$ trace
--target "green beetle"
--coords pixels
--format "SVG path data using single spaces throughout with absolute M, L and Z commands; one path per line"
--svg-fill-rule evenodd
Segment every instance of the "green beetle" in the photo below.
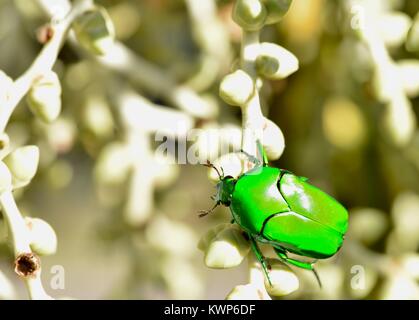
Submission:
M 258 149 L 262 156 L 263 162 L 245 153 L 256 167 L 236 178 L 219 173 L 216 167 L 208 162 L 207 166 L 217 170 L 220 180 L 217 184 L 217 193 L 214 199 L 216 203 L 211 210 L 201 211 L 201 217 L 211 212 L 220 204 L 230 208 L 234 222 L 238 224 L 246 233 L 250 240 L 252 249 L 261 264 L 269 282 L 268 266 L 258 246 L 258 242 L 271 245 L 278 256 L 282 261 L 301 268 L 312 270 L 321 287 L 320 280 L 313 266 L 314 262 L 307 262 L 287 257 L 287 253 L 292 253 L 299 256 L 317 259 L 324 259 L 335 255 L 342 245 L 348 225 L 348 214 L 346 209 L 332 197 L 307 182 L 307 178 L 297 176 L 289 171 L 267 166 L 267 157 L 260 143 L 258 143 Z

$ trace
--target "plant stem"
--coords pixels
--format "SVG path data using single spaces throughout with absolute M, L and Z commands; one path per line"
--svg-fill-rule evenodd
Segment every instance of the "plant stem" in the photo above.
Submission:
M 186 112 L 190 115 L 202 118 L 211 118 L 217 116 L 218 110 L 215 106 L 199 96 L 196 92 L 186 85 L 179 85 L 174 77 L 168 74 L 162 69 L 139 56 L 124 44 L 116 40 L 112 48 L 102 56 L 89 57 L 94 59 L 103 66 L 109 69 L 120 73 L 139 85 L 146 91 L 156 96 L 161 97 L 171 103 L 176 107 Z M 52 18 L 53 10 L 46 4 L 55 0 L 37 0 L 44 12 Z M 65 8 L 71 5 L 70 1 L 66 0 L 61 0 L 56 5 L 57 7 L 61 6 Z M 70 35 L 70 40 L 71 44 L 77 47 L 77 42 L 74 35 Z
M 248 32 L 243 29 L 241 52 L 241 68 L 252 78 L 254 85 L 254 90 L 252 95 L 246 103 L 241 106 L 242 116 L 242 149 L 253 156 L 257 157 L 256 146 L 256 141 L 262 141 L 263 135 L 263 127 L 265 123 L 265 119 L 262 113 L 260 103 L 258 86 L 257 85 L 258 77 L 255 64 L 259 53 L 259 31 Z M 264 284 L 264 275 L 260 267 L 260 263 L 255 258 L 252 254 L 248 254 L 249 274 L 249 282 L 256 287 L 260 293 L 262 299 L 270 300 L 270 298 L 266 291 Z M 246 160 L 243 165 L 243 171 L 247 171 L 252 164 Z
M 16 257 L 21 254 L 31 252 L 28 237 L 26 225 L 24 220 L 16 204 L 11 191 L 7 191 L 0 195 L 0 204 L 3 209 L 3 215 L 8 225 L 11 234 L 14 252 Z
M 27 227 L 23 218 L 17 206 L 11 191 L 5 191 L 0 196 L 0 203 L 4 217 L 7 223 L 11 238 L 16 260 L 21 254 L 28 254 L 32 253 L 29 240 Z M 47 295 L 42 285 L 40 277 L 41 273 L 39 269 L 34 275 L 26 277 L 21 277 L 24 282 L 25 282 L 30 299 L 42 300 L 49 299 L 53 299 L 48 295 Z
M 35 81 L 44 74 L 51 71 L 56 61 L 61 48 L 73 21 L 80 15 L 89 10 L 94 6 L 92 0 L 80 0 L 75 2 L 73 7 L 63 19 L 57 23 L 53 23 L 48 26 L 49 30 L 52 35 L 30 67 L 14 83 L 10 91 L 9 97 L 5 104 L 0 107 L 0 133 L 4 132 L 12 114 L 20 101 L 27 93 Z M 3 192 L 0 196 L 0 204 L 11 235 L 11 240 L 15 256 L 16 271 L 23 281 L 25 282 L 28 293 L 30 299 L 52 299 L 44 290 L 41 280 L 41 272 L 39 258 L 32 253 L 30 246 L 30 241 L 27 227 L 25 221 L 18 208 L 15 201 L 11 190 Z M 26 256 L 34 257 L 36 268 L 26 275 L 19 274 L 19 263 L 21 258 Z M 40 5 L 46 5 L 41 0 Z
M 244 71 L 250 75 L 253 80 L 255 87 L 253 94 L 245 104 L 241 106 L 242 114 L 242 149 L 252 155 L 257 156 L 256 151 L 256 141 L 258 140 L 262 141 L 263 135 L 263 127 L 265 123 L 265 119 L 262 113 L 260 103 L 259 94 L 257 86 L 257 82 L 258 78 L 255 66 L 255 62 L 258 56 L 259 50 L 259 31 L 249 32 L 243 30 L 243 35 L 241 51 L 241 66 Z

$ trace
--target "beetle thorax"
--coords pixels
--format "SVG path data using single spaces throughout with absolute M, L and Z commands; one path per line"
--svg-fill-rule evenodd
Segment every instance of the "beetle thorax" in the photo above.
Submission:
M 234 189 L 234 188 L 236 181 L 233 177 L 227 176 L 219 181 L 217 184 L 216 189 L 217 187 L 217 193 L 215 197 L 215 201 L 228 207 L 231 203 L 232 196 Z

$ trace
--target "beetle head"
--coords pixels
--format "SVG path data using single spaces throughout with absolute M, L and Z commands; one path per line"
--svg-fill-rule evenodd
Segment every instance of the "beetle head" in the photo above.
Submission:
M 221 204 L 225 206 L 229 206 L 230 205 L 233 192 L 236 181 L 232 176 L 227 176 L 220 179 L 220 181 L 216 184 L 217 192 L 214 199 L 218 204 Z
M 220 167 L 220 170 L 216 167 L 209 161 L 207 161 L 207 163 L 203 165 L 210 168 L 211 168 L 215 170 L 219 178 L 219 181 L 216 186 L 217 190 L 217 192 L 213 199 L 216 203 L 216 205 L 221 204 L 228 206 L 230 205 L 232 193 L 234 189 L 234 187 L 236 180 L 231 176 L 226 176 L 224 175 L 224 171 L 222 167 Z
M 221 167 L 221 172 L 213 165 L 209 161 L 203 166 L 209 167 L 215 170 L 219 177 L 219 181 L 216 186 L 217 192 L 214 196 L 210 197 L 215 201 L 215 205 L 209 210 L 199 210 L 199 217 L 203 217 L 214 211 L 217 206 L 221 204 L 225 206 L 230 206 L 232 195 L 236 181 L 232 176 L 224 176 L 224 171 Z

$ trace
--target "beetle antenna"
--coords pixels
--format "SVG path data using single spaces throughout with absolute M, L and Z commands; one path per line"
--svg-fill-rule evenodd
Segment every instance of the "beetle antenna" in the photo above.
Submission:
M 220 172 L 217 167 L 215 167 L 208 159 L 206 164 L 202 164 L 206 167 L 208 167 L 214 169 L 219 177 L 220 180 L 222 180 L 224 176 L 224 172 L 223 168 L 221 168 L 222 172 L 222 175 Z
M 198 211 L 199 215 L 200 219 L 201 218 L 213 212 L 215 209 L 219 204 L 219 202 L 216 202 L 214 206 L 211 209 L 207 210 L 202 210 Z
M 316 278 L 317 281 L 319 285 L 320 289 L 322 289 L 322 283 L 318 274 L 315 268 L 313 266 L 312 271 L 313 273 Z

